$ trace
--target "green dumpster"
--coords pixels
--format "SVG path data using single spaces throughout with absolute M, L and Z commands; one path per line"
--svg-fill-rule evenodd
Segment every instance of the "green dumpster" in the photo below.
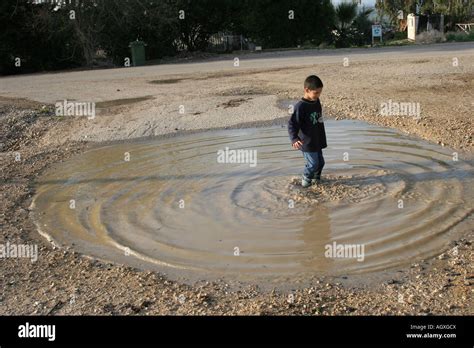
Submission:
M 132 65 L 135 66 L 141 66 L 145 64 L 145 46 L 146 44 L 142 41 L 137 40 L 130 43 L 129 46 L 131 48 L 132 60 Z

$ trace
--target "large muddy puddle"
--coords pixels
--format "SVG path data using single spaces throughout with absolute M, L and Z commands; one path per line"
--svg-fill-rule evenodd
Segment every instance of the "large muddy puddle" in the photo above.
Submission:
M 193 280 L 223 278 L 260 283 L 298 283 L 316 276 L 367 275 L 401 268 L 410 263 L 439 254 L 448 248 L 449 242 L 472 228 L 473 196 L 473 164 L 455 156 L 452 150 L 405 136 L 396 131 L 356 121 L 330 121 L 326 122 L 329 147 L 324 152 L 326 163 L 322 185 L 304 190 L 298 182 L 304 164 L 301 152 L 291 149 L 286 131 L 283 127 L 212 131 L 166 138 L 108 145 L 92 149 L 63 163 L 52 166 L 38 179 L 33 204 L 33 217 L 40 233 L 62 246 L 71 246 L 81 253 L 142 268 L 159 270 L 173 277 Z M 228 163 L 234 160 L 248 163 Z

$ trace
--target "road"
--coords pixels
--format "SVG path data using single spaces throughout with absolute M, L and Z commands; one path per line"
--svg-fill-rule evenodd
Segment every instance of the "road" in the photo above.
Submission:
M 110 100 L 111 93 L 116 91 L 115 87 L 126 84 L 130 87 L 128 97 L 135 97 L 155 93 L 151 84 L 148 91 L 142 88 L 139 94 L 132 89 L 138 81 L 158 79 L 171 75 L 225 72 L 230 73 L 234 72 L 239 73 L 252 69 L 275 69 L 287 67 L 306 66 L 323 63 L 343 63 L 344 58 L 348 58 L 350 63 L 374 60 L 394 60 L 414 58 L 439 57 L 446 57 L 450 59 L 474 54 L 474 42 L 467 43 L 452 43 L 374 48 L 370 49 L 365 48 L 285 51 L 253 53 L 226 55 L 200 62 L 156 65 L 152 66 L 80 71 L 13 76 L 0 78 L 0 96 L 16 98 L 20 97 L 47 103 L 53 103 L 59 100 L 68 99 L 96 101 Z M 239 58 L 239 67 L 234 66 L 234 57 Z

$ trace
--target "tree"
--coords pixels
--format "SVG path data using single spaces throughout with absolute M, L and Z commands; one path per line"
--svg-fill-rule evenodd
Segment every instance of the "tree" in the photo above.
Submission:
M 334 26 L 335 12 L 330 0 L 295 0 L 291 2 L 284 0 L 78 0 L 58 5 L 52 2 L 38 3 L 33 0 L 1 0 L 0 5 L 0 18 L 2 25 L 0 36 L 0 73 L 28 72 L 42 70 L 60 69 L 79 66 L 94 66 L 97 52 L 101 50 L 118 65 L 123 65 L 125 58 L 130 57 L 129 42 L 139 39 L 146 43 L 146 58 L 151 59 L 174 55 L 181 48 L 191 51 L 207 49 L 209 37 L 216 32 L 230 32 L 243 35 L 268 48 L 277 47 L 292 47 L 309 43 L 316 45 L 331 40 L 331 31 Z M 14 58 L 21 58 L 22 69 L 14 69 Z
M 315 45 L 331 40 L 330 31 L 334 24 L 334 8 L 329 0 L 296 0 L 289 2 L 286 0 L 247 0 L 242 2 L 242 5 L 245 10 L 241 12 L 241 26 L 245 35 L 255 42 L 269 48 L 280 47 L 293 47 L 308 42 Z
M 354 40 L 353 39 L 354 31 L 352 27 L 353 22 L 357 14 L 357 4 L 352 2 L 353 3 L 345 3 L 343 2 L 338 5 L 335 10 L 336 16 L 336 22 L 334 34 L 335 40 L 335 44 L 337 48 L 344 47 L 349 47 Z
M 375 6 L 379 14 L 385 14 L 389 16 L 391 24 L 395 24 L 397 21 L 398 10 L 403 10 L 405 16 L 410 13 L 416 13 L 416 6 L 418 2 L 419 6 L 420 14 L 443 14 L 446 18 L 445 22 L 448 23 L 448 29 L 453 30 L 455 23 L 467 21 L 472 17 L 474 0 L 376 0 Z
M 177 19 L 176 23 L 179 39 L 186 49 L 190 51 L 203 50 L 207 48 L 208 44 L 208 40 L 211 35 L 219 31 L 224 30 L 229 22 L 230 5 L 230 1 L 222 0 L 174 0 L 173 7 L 176 12 L 174 15 Z
M 0 20 L 4 28 L 0 35 L 0 70 L 1 74 L 42 70 L 59 69 L 83 65 L 85 61 L 85 53 L 84 48 L 80 43 L 80 39 L 72 21 L 67 17 L 65 12 L 59 9 L 55 10 L 56 6 L 48 3 L 36 4 L 27 1 L 7 0 L 2 0 L 0 7 Z M 13 65 L 19 58 L 20 68 Z
M 153 59 L 175 54 L 176 50 L 175 41 L 178 35 L 176 28 L 177 16 L 177 12 L 169 1 L 153 0 L 103 0 L 99 2 L 95 8 L 99 30 L 97 33 L 97 47 L 105 50 L 108 56 L 112 58 L 116 64 L 123 65 L 124 59 L 130 56 L 130 52 L 129 43 L 136 40 L 143 40 L 146 44 L 146 53 L 147 59 Z
M 405 18 L 407 14 L 416 12 L 416 6 L 417 0 L 376 0 L 375 7 L 379 13 L 381 18 L 383 14 L 389 16 L 389 21 L 391 25 L 395 25 L 398 21 L 398 11 L 401 10 L 403 11 Z

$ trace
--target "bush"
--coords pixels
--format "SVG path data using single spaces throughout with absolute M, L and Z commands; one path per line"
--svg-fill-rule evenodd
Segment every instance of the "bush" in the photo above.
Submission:
M 362 8 L 359 12 L 356 3 L 345 3 L 343 2 L 338 5 L 335 10 L 337 20 L 336 23 L 335 28 L 332 32 L 333 40 L 336 48 L 339 48 L 355 46 L 362 46 L 371 42 L 371 31 L 372 21 L 368 18 L 373 9 Z
M 468 34 L 467 34 L 464 32 L 450 32 L 446 33 L 446 40 L 449 41 L 465 42 L 470 41 L 474 41 L 474 31 L 472 31 Z
M 394 35 L 393 39 L 396 40 L 402 40 L 407 39 L 407 32 L 405 31 L 396 31 L 394 34 Z
M 437 43 L 446 41 L 444 34 L 439 31 L 435 30 L 431 30 L 431 31 L 422 32 L 422 33 L 416 35 L 416 39 L 415 42 L 418 43 L 422 44 L 431 43 Z

